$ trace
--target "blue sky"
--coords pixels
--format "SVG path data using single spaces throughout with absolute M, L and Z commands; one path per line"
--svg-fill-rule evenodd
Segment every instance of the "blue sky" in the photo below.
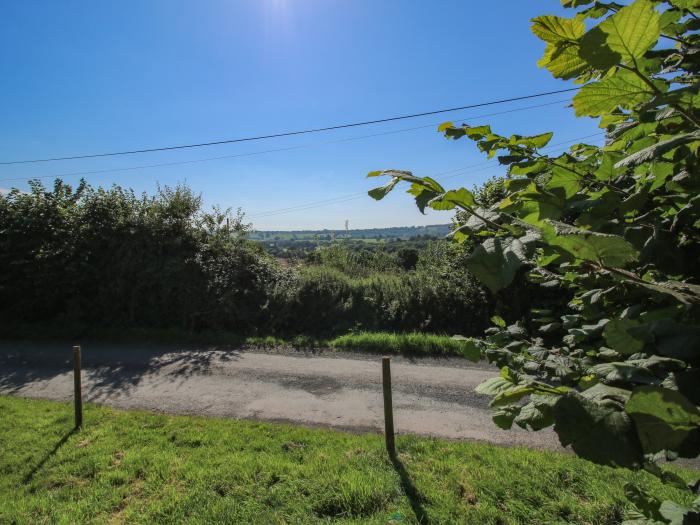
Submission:
M 185 144 L 332 125 L 457 106 L 570 87 L 536 66 L 544 45 L 529 32 L 529 19 L 540 14 L 561 14 L 558 0 L 487 2 L 448 0 L 440 3 L 397 0 L 220 0 L 194 1 L 165 0 L 105 2 L 5 2 L 0 27 L 0 161 Z M 477 165 L 444 179 L 445 186 L 469 188 L 502 171 L 495 165 L 483 165 L 485 159 L 469 141 L 449 142 L 442 138 L 431 124 L 570 99 L 566 94 L 527 101 L 322 134 L 162 153 L 27 165 L 0 166 L 0 180 L 149 165 L 298 147 L 292 150 L 184 164 L 85 176 L 92 185 L 120 185 L 151 193 L 157 186 L 185 182 L 202 194 L 207 205 L 241 207 L 259 229 L 341 228 L 347 218 L 353 228 L 449 222 L 449 214 L 433 212 L 422 216 L 401 191 L 378 203 L 366 196 L 287 213 L 264 213 L 361 193 L 377 184 L 364 176 L 371 170 L 389 168 L 409 169 L 422 176 Z M 496 132 L 524 134 L 555 131 L 553 144 L 598 132 L 594 120 L 576 119 L 565 101 L 550 106 L 476 119 L 472 123 L 491 123 Z M 0 188 L 26 188 L 26 181 L 0 181 Z M 365 135 L 395 132 L 361 139 Z

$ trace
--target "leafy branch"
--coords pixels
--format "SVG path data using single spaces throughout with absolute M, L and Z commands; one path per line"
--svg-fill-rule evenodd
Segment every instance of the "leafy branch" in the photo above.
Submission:
M 501 136 L 487 125 L 471 126 L 444 123 L 438 128 L 449 140 L 471 139 L 483 153 L 507 166 L 503 198 L 485 207 L 467 189 L 446 190 L 431 178 L 417 178 L 409 172 L 374 172 L 370 175 L 393 175 L 390 183 L 369 193 L 379 200 L 400 183 L 407 183 L 419 209 L 458 210 L 453 238 L 458 242 L 472 241 L 473 249 L 464 264 L 494 294 L 508 287 L 524 272 L 535 296 L 538 288 L 556 289 L 567 298 L 567 304 L 532 309 L 533 317 L 508 324 L 499 317 L 485 335 L 483 356 L 502 367 L 501 375 L 482 384 L 477 391 L 493 396 L 493 421 L 504 429 L 516 425 L 534 430 L 553 426 L 562 444 L 591 461 L 621 467 L 645 469 L 671 485 L 687 490 L 682 480 L 655 464 L 659 458 L 696 457 L 700 454 L 700 270 L 700 132 L 698 78 L 700 64 L 687 51 L 700 47 L 695 1 L 636 0 L 626 5 L 566 0 L 563 6 L 579 10 L 573 19 L 544 15 L 533 20 L 532 32 L 546 43 L 540 64 L 555 77 L 584 84 L 572 100 L 576 116 L 598 118 L 607 135 L 605 147 L 580 144 L 556 158 L 540 153 L 553 134 Z M 656 500 L 631 486 L 628 492 L 642 523 L 675 523 L 698 515 L 699 509 Z M 684 48 L 663 48 L 666 40 Z M 684 84 L 683 88 L 668 91 L 673 82 Z

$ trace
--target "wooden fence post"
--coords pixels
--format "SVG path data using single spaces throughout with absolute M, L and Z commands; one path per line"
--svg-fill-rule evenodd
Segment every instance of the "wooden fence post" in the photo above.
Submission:
M 75 429 L 81 428 L 83 420 L 82 399 L 81 370 L 81 346 L 73 346 L 74 381 L 74 400 L 75 422 Z
M 389 455 L 393 459 L 396 455 L 393 417 L 393 410 L 391 384 L 391 373 L 390 364 L 391 358 L 385 355 L 382 360 L 383 395 L 384 402 L 385 436 L 386 448 Z

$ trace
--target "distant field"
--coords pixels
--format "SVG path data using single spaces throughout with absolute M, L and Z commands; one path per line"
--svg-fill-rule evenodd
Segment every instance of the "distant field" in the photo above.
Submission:
M 687 494 L 663 486 L 649 475 L 595 466 L 571 455 L 407 436 L 398 437 L 399 463 L 388 461 L 381 436 L 373 434 L 357 435 L 336 431 L 244 421 L 168 416 L 87 406 L 84 430 L 71 433 L 72 407 L 63 403 L 0 397 L 0 523 L 35 524 L 72 523 L 129 523 L 162 524 L 256 523 L 265 524 L 302 523 L 395 524 L 410 523 L 521 524 L 564 523 L 603 524 L 620 522 L 625 505 L 623 483 L 634 480 L 661 498 L 671 497 L 689 503 Z
M 419 236 L 443 237 L 449 233 L 450 229 L 449 223 L 439 225 L 395 227 L 383 228 L 363 229 L 311 230 L 287 231 L 254 231 L 248 236 L 253 240 L 263 241 L 268 240 L 321 240 L 344 239 L 377 239 L 400 238 L 406 239 Z

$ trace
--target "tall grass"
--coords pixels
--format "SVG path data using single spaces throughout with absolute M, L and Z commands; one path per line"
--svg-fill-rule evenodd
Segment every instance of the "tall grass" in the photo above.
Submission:
M 466 345 L 464 341 L 454 339 L 447 336 L 419 333 L 360 332 L 341 336 L 329 341 L 328 345 L 333 348 L 348 350 L 356 350 L 368 352 L 417 355 L 460 356 L 464 353 Z

